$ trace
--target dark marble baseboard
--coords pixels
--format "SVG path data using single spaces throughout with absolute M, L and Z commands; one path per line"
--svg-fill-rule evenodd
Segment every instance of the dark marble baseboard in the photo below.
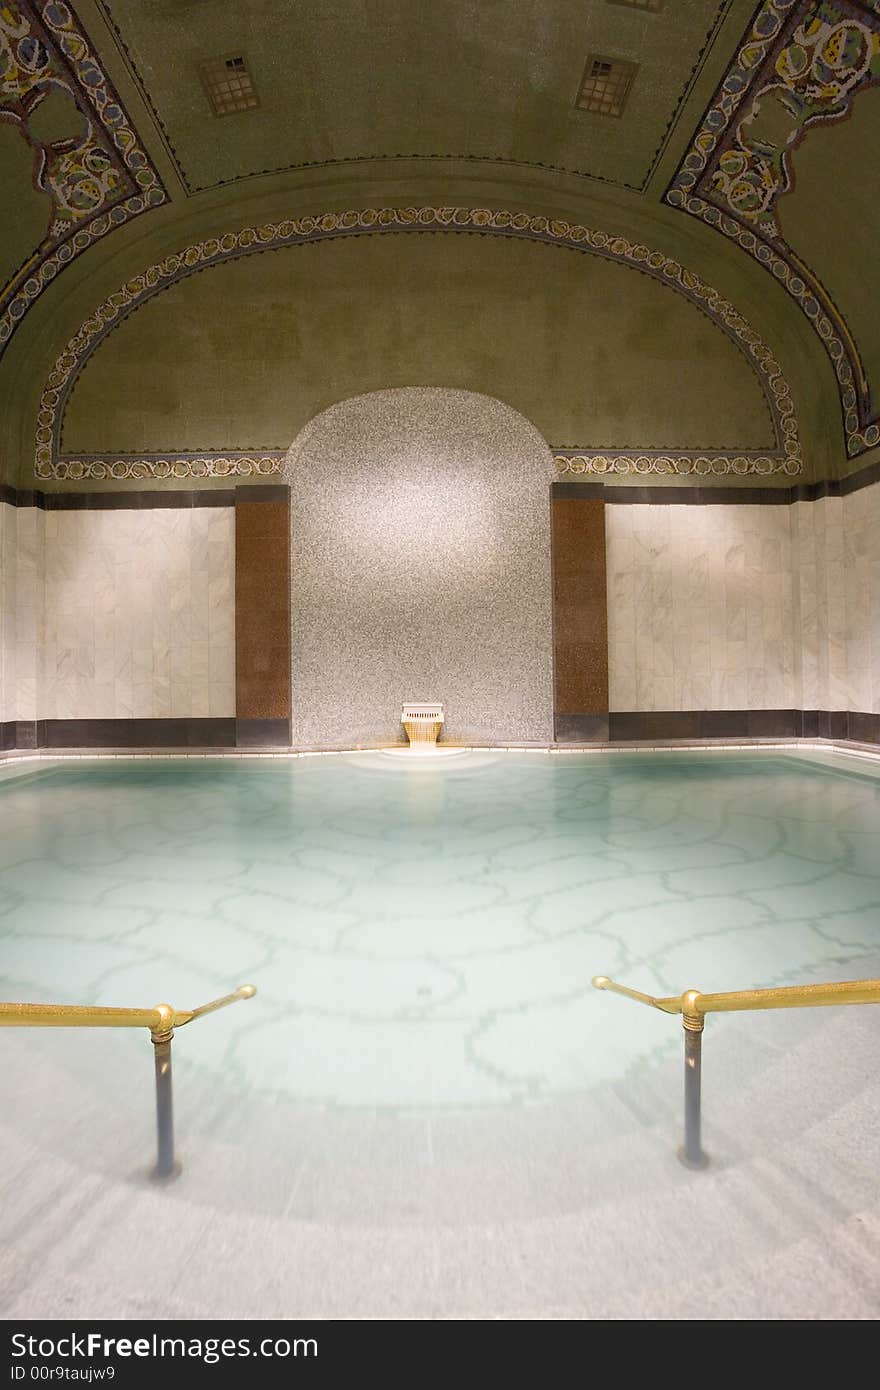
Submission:
M 751 738 L 796 738 L 802 736 L 802 712 L 794 710 L 753 710 L 747 711 L 703 710 L 689 711 L 612 712 L 608 718 L 611 741 L 643 741 L 655 739 Z
M 823 736 L 839 738 L 843 737 L 850 741 L 865 743 L 880 743 L 880 715 L 871 713 L 855 712 L 843 712 L 846 723 L 846 735 L 831 733 Z M 839 714 L 831 714 L 824 716 L 831 720 L 841 719 Z
M 776 710 L 723 710 L 636 712 L 612 712 L 609 716 L 609 736 L 611 741 L 649 741 L 655 739 L 721 739 L 725 738 L 772 739 L 826 738 L 867 743 L 880 743 L 880 714 L 848 711 L 830 711 L 780 709 Z
M 171 718 L 167 719 L 90 719 L 41 721 L 42 733 L 40 747 L 55 748 L 73 747 L 88 748 L 212 747 L 227 748 L 235 746 L 235 721 L 231 718 Z
M 285 720 L 238 720 L 231 718 L 100 719 L 12 721 L 0 724 L 0 744 L 3 750 L 123 749 L 178 748 L 223 749 L 271 747 L 288 747 L 290 740 L 289 722 Z
M 605 742 L 609 740 L 609 714 L 581 713 L 579 714 L 555 714 L 554 719 L 554 736 L 557 743 Z
M 880 745 L 880 714 L 851 711 L 787 710 L 720 710 L 562 714 L 555 716 L 555 739 L 558 744 L 733 739 L 828 739 Z M 181 718 L 177 719 L 109 719 L 0 721 L 0 751 L 85 749 L 218 748 L 290 748 L 290 722 L 286 719 Z
M 237 747 L 289 747 L 291 740 L 291 727 L 289 718 L 236 718 L 235 723 L 235 739 Z
M 7 722 L 4 726 L 4 750 L 29 750 L 43 747 L 41 740 L 44 736 L 44 729 L 45 721 L 20 720 Z

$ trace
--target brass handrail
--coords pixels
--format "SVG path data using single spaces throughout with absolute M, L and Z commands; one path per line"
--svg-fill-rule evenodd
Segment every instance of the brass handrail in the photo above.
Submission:
M 657 997 L 640 992 L 603 976 L 595 976 L 592 981 L 595 988 L 610 991 L 646 1004 L 670 1014 L 694 1014 L 702 1016 L 712 1012 L 824 1006 L 880 1002 L 880 978 L 799 986 L 789 986 L 714 993 L 706 993 L 696 990 L 685 991 L 681 996 Z
M 874 979 L 710 993 L 690 989 L 677 996 L 657 997 L 628 987 L 603 976 L 594 976 L 592 982 L 595 988 L 615 993 L 667 1013 L 681 1015 L 685 1036 L 685 1143 L 679 1155 L 688 1166 L 702 1168 L 709 1162 L 701 1143 L 701 1063 L 702 1035 L 706 1014 L 713 1012 L 723 1012 L 880 1003 L 880 979 Z
M 151 1009 L 0 1002 L 0 1026 L 51 1027 L 146 1027 L 153 1033 L 167 1032 L 183 1026 L 197 1018 L 226 1006 L 240 999 L 252 997 L 257 991 L 254 985 L 241 985 L 233 992 L 193 1010 L 176 1010 L 167 1004 L 160 1004 Z
M 76 1027 L 81 1028 L 128 1027 L 149 1029 L 154 1048 L 157 1122 L 157 1161 L 154 1175 L 160 1178 L 168 1178 L 180 1171 L 175 1161 L 174 1146 L 171 1046 L 175 1029 L 235 1002 L 256 995 L 256 986 L 247 984 L 238 987 L 231 993 L 191 1010 L 176 1010 L 167 1004 L 160 1004 L 151 1009 L 0 1002 L 0 1026 L 29 1027 Z

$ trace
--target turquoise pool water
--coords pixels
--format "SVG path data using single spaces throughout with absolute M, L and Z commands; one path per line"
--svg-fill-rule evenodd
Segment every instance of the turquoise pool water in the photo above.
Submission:
M 676 1022 L 590 988 L 598 972 L 653 992 L 746 987 L 851 976 L 850 963 L 880 948 L 880 781 L 853 761 L 764 753 L 580 755 L 475 752 L 431 763 L 364 754 L 284 760 L 101 760 L 17 767 L 0 782 L 0 988 L 7 999 L 192 1007 L 246 980 L 258 984 L 259 997 L 179 1033 L 177 1062 L 223 1085 L 269 1097 L 348 1108 L 496 1107 L 579 1092 L 644 1068 L 680 1046 Z M 119 1047 L 143 1047 L 143 1038 L 119 1033 Z

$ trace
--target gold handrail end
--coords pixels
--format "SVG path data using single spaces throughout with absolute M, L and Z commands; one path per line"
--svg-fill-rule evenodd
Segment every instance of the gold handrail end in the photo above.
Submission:
M 686 1030 L 700 1031 L 705 1015 L 712 1012 L 732 1012 L 768 1009 L 875 1003 L 880 1003 L 880 979 L 869 979 L 789 986 L 777 986 L 716 993 L 687 989 L 679 996 L 657 998 L 621 984 L 605 976 L 594 976 L 591 982 L 595 988 L 609 991 L 648 1005 L 670 1014 L 682 1014 Z
M 180 1026 L 185 1022 L 190 1022 L 209 1013 L 216 1011 L 242 999 L 252 998 L 257 992 L 256 986 L 252 984 L 242 984 L 230 993 L 187 1012 L 185 1019 L 180 1019 Z

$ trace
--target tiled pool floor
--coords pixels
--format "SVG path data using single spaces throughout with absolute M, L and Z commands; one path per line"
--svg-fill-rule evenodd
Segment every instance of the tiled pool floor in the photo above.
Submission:
M 3 1256 L 0 1291 L 4 1316 L 875 1316 L 880 1306 L 876 1172 L 880 1019 L 871 1008 L 743 1016 L 709 1023 L 705 1051 L 707 1174 L 690 1174 L 674 1160 L 680 1117 L 680 1031 L 675 1021 L 589 988 L 598 971 L 663 993 L 851 977 L 880 968 L 880 781 L 792 757 L 708 755 L 608 758 L 477 753 L 435 769 L 394 766 L 377 755 L 267 765 L 86 763 L 41 769 L 0 784 L 0 941 L 6 998 L 191 1006 L 252 978 L 258 998 L 180 1032 L 175 1042 L 178 1128 L 185 1173 L 165 1190 L 146 1181 L 152 1146 L 151 1050 L 146 1035 L 9 1030 L 3 1034 Z M 161 1249 L 145 1266 L 129 1252 Z

